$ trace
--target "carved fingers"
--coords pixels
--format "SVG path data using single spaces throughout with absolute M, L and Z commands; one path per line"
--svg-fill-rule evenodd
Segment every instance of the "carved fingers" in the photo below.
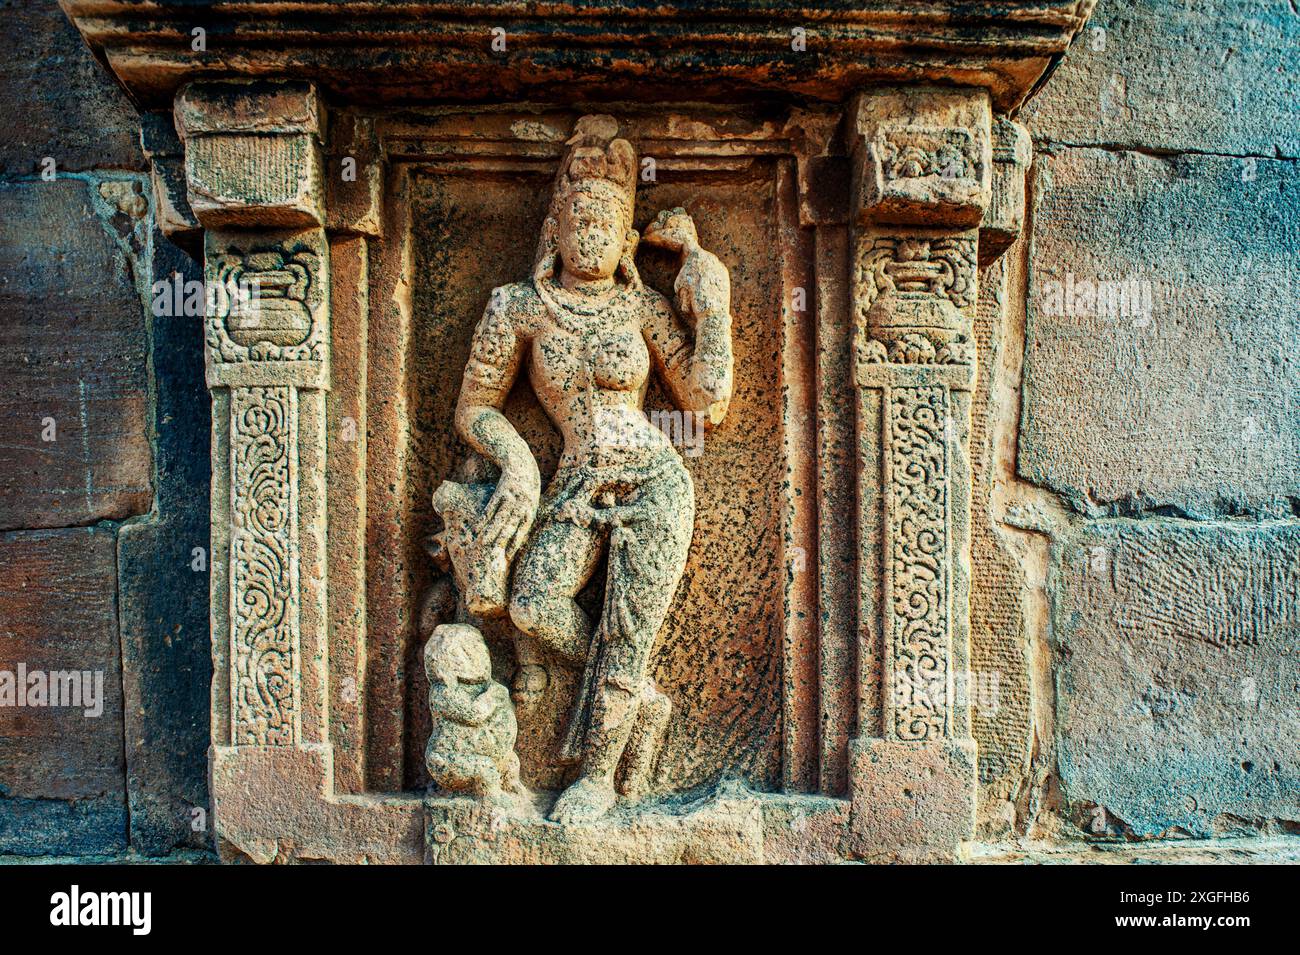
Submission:
M 680 251 L 697 243 L 697 230 L 689 214 L 681 207 L 661 211 L 647 228 L 642 238 L 645 244 L 671 251 Z
M 638 504 L 597 506 L 578 500 L 570 500 L 563 503 L 555 512 L 555 518 L 583 528 L 609 529 L 633 525 L 645 519 L 648 515 L 645 507 Z
M 537 492 L 504 473 L 486 509 L 483 530 L 482 547 L 488 549 L 501 546 L 508 555 L 513 555 L 525 542 L 535 517 L 538 498 Z

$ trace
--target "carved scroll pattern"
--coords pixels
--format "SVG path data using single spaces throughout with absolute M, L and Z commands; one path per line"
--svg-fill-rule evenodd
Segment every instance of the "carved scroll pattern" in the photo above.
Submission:
M 294 434 L 293 397 L 289 386 L 234 388 L 231 393 L 231 484 L 232 492 L 231 589 L 231 664 L 235 743 L 242 745 L 291 745 L 294 740 L 294 716 L 296 709 L 295 655 L 298 639 L 297 589 L 294 574 L 294 521 L 291 465 Z
M 948 603 L 949 536 L 947 522 L 949 479 L 945 434 L 948 417 L 948 392 L 944 387 L 891 388 L 889 403 L 889 554 L 892 592 L 887 597 L 891 609 L 889 635 L 892 658 L 893 728 L 897 737 L 904 740 L 926 740 L 943 737 L 948 729 L 949 704 L 948 693 L 950 626 Z

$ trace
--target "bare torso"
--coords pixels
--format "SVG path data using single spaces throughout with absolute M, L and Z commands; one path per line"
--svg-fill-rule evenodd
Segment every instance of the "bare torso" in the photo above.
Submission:
M 526 308 L 531 343 L 527 348 L 528 373 L 538 400 L 564 440 L 560 468 L 599 467 L 644 463 L 667 446 L 667 439 L 647 418 L 642 409 L 653 360 L 643 330 L 655 307 L 667 309 L 667 303 L 654 290 L 618 288 L 599 299 L 571 301 L 549 288 L 550 309 L 530 286 L 517 293 L 536 302 L 538 309 Z

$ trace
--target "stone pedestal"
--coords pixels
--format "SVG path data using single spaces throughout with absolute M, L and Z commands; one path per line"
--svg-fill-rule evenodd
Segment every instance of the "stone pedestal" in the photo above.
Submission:
M 962 843 L 969 840 L 974 832 L 977 782 L 976 747 L 972 739 L 928 741 L 919 742 L 869 738 L 855 740 L 851 747 L 852 804 L 851 833 L 844 846 L 852 856 L 866 861 L 914 863 L 952 861 L 958 858 Z

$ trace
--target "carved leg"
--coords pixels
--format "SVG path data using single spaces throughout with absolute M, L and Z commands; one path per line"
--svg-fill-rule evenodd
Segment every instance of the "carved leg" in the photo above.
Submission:
M 527 714 L 544 701 L 544 695 L 550 681 L 545 665 L 545 658 L 540 645 L 534 638 L 521 634 L 516 638 L 516 663 L 517 667 L 512 688 L 512 699 L 516 707 L 517 715 L 521 721 L 527 718 Z
M 518 794 L 527 793 L 520 777 L 520 763 L 517 753 L 512 749 L 505 758 L 501 772 L 502 786 L 508 792 Z
M 497 765 L 490 760 L 483 757 L 470 758 L 467 769 L 469 774 L 469 790 L 475 797 L 487 805 L 506 806 L 511 802 L 503 791 L 502 775 Z
M 578 670 L 587 655 L 593 624 L 573 598 L 590 578 L 599 559 L 603 534 L 594 529 L 580 528 L 566 522 L 541 519 L 518 559 L 512 585 L 511 616 L 519 633 L 516 638 L 517 669 L 512 690 L 519 722 L 521 752 L 529 753 L 536 772 L 528 780 L 529 784 L 551 789 L 564 783 L 565 761 L 556 757 L 557 734 L 562 734 L 571 704 L 572 671 Z
M 518 761 L 513 752 L 501 768 L 491 759 L 482 755 L 426 752 L 426 766 L 435 785 L 443 791 L 455 793 L 468 793 L 484 803 L 506 808 L 514 806 L 514 796 L 524 791 L 518 779 Z M 513 759 L 513 775 L 510 760 Z
M 633 526 L 615 528 L 611 534 L 604 609 L 594 639 L 596 657 L 590 667 L 590 704 L 581 777 L 557 800 L 551 819 L 572 823 L 599 818 L 615 803 L 614 775 L 628 745 L 642 703 L 651 649 L 668 611 L 686 562 L 693 528 L 693 488 L 684 468 L 644 489 L 638 504 L 647 518 Z
M 579 527 L 571 523 L 551 520 L 536 529 L 521 553 L 514 575 L 510 612 L 512 621 L 518 629 L 567 664 L 579 666 L 586 657 L 593 627 L 587 615 L 573 599 L 590 579 L 600 555 L 600 530 Z
M 623 772 L 618 787 L 620 794 L 632 799 L 639 798 L 647 788 L 653 764 L 671 716 L 672 706 L 670 699 L 660 691 L 653 681 L 648 680 L 643 684 L 641 700 L 625 754 Z

